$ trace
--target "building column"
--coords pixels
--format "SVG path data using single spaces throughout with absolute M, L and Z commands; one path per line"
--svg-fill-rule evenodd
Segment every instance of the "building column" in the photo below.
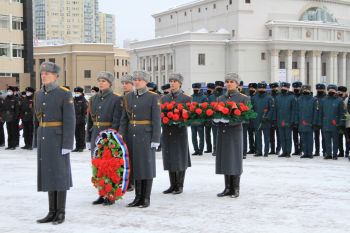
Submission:
M 338 80 L 338 52 L 334 52 L 333 55 L 333 63 L 334 61 L 333 68 L 333 81 L 334 79 L 333 83 L 337 85 L 339 85 Z
M 271 71 L 271 82 L 279 82 L 279 52 L 281 51 L 277 50 L 274 49 L 270 51 L 270 55 Z
M 288 50 L 287 53 L 287 81 L 291 83 L 295 80 L 292 80 L 292 72 L 293 56 L 293 50 Z
M 161 73 L 161 56 L 159 55 L 157 56 L 158 60 L 157 67 L 158 65 L 158 70 L 157 73 L 158 71 L 158 76 L 160 80 L 162 80 Z M 163 85 L 165 84 L 161 82 L 163 81 L 160 81 L 161 85 Z
M 327 72 L 327 76 L 328 76 L 327 78 L 328 84 L 334 84 L 334 71 L 333 73 L 334 67 L 334 59 L 332 51 L 329 55 L 328 61 Z
M 348 53 L 346 57 L 346 86 L 349 87 L 350 85 L 350 53 Z
M 311 67 L 310 67 L 311 72 L 310 76 L 312 81 L 312 83 L 316 83 L 320 82 L 318 81 L 319 79 L 317 75 L 317 51 L 312 51 L 311 63 Z M 313 84 L 312 89 L 314 92 L 315 85 L 314 86 Z
M 340 56 L 339 67 L 340 67 L 339 72 L 339 85 L 346 86 L 346 73 L 347 67 L 346 60 L 347 54 L 348 53 L 344 52 L 343 53 L 342 52 Z
M 321 82 L 322 70 L 322 55 L 321 57 L 322 52 L 320 51 L 314 51 L 316 52 L 315 56 L 316 54 L 316 77 L 315 81 L 316 79 L 316 84 Z
M 305 67 L 305 56 L 306 52 L 305 50 L 301 50 L 300 53 L 299 59 L 299 63 L 300 69 L 299 68 L 300 76 L 300 81 L 304 84 L 306 84 Z

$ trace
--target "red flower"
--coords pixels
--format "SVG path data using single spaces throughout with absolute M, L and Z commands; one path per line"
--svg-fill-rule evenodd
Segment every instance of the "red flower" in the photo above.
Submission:
M 169 122 L 169 118 L 165 117 L 162 119 L 163 124 L 168 124 Z
M 123 189 L 119 188 L 115 190 L 115 196 L 119 197 L 122 196 L 122 190 Z
M 306 120 L 302 120 L 302 124 L 305 126 L 308 124 Z
M 222 109 L 222 113 L 225 115 L 229 114 L 229 109 L 225 107 L 225 108 Z
M 336 126 L 337 124 L 336 120 L 333 119 L 332 121 L 332 125 Z
M 194 106 L 190 106 L 190 111 L 193 112 L 195 111 L 195 107 Z
M 286 126 L 285 125 L 285 121 L 282 121 L 281 124 L 282 127 Z
M 215 106 L 219 103 L 215 102 L 211 102 L 210 105 L 212 107 L 217 107 Z
M 202 109 L 198 108 L 195 110 L 195 111 L 197 115 L 201 115 L 202 113 Z
M 206 112 L 207 117 L 208 116 L 212 116 L 214 113 L 214 111 L 210 109 L 209 108 Z
M 192 102 L 191 104 L 192 106 L 196 106 L 197 104 L 197 102 Z
M 183 110 L 184 107 L 183 106 L 180 102 L 177 107 L 179 111 Z
M 106 191 L 102 189 L 103 190 L 99 190 L 99 194 L 102 198 L 103 197 L 106 195 Z
M 162 119 L 164 117 L 164 113 L 162 111 L 161 116 Z
M 104 179 L 101 179 L 99 182 L 99 184 L 102 188 L 105 184 L 105 183 Z
M 102 144 L 99 143 L 98 146 L 98 148 L 102 149 L 100 148 L 102 148 Z
M 208 107 L 208 103 L 206 102 L 205 102 L 201 104 L 201 106 L 204 110 L 205 109 Z
M 113 149 L 116 147 L 114 146 L 116 145 L 112 144 L 109 146 Z
M 165 103 L 163 104 L 161 104 L 161 108 L 162 110 L 166 108 L 165 107 L 168 105 Z
M 237 108 L 237 104 L 235 102 L 229 101 L 228 100 L 227 104 L 230 105 L 232 109 L 233 109 Z
M 234 111 L 234 115 L 239 116 L 241 116 L 241 111 L 239 109 L 235 109 Z
M 106 184 L 105 190 L 108 194 L 112 189 L 112 185 L 108 183 L 109 184 Z
M 174 106 L 174 105 L 168 103 L 167 106 L 167 108 L 168 110 L 172 110 Z
M 180 112 L 179 109 L 174 109 L 174 113 L 179 113 Z
M 173 116 L 173 120 L 176 121 L 178 121 L 180 117 L 179 114 L 174 114 Z
M 168 112 L 167 115 L 167 116 L 170 120 L 171 118 L 172 120 L 173 114 L 172 112 Z
M 116 199 L 114 195 L 110 194 L 108 196 L 109 201 L 115 201 L 115 199 Z
M 188 111 L 184 110 L 183 109 L 182 116 L 186 121 L 189 117 Z

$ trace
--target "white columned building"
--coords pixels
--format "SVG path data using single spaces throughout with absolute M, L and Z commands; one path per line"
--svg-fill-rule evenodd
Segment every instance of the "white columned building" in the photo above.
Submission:
M 185 77 L 184 90 L 190 91 L 192 82 L 207 83 L 223 79 L 226 72 L 237 72 L 246 83 L 264 81 L 268 82 L 299 81 L 313 86 L 318 83 L 345 85 L 350 86 L 350 0 L 332 0 L 324 1 L 302 0 L 234 0 L 203 0 L 188 3 L 153 15 L 155 23 L 155 38 L 144 41 L 138 41 L 130 44 L 131 60 L 131 69 L 143 68 L 151 74 L 153 81 L 160 85 L 166 84 L 169 74 L 176 72 L 180 73 Z M 153 60 L 158 56 L 158 70 L 153 67 L 148 68 L 149 57 L 153 57 L 152 66 L 156 65 Z M 146 67 L 138 63 L 146 61 Z

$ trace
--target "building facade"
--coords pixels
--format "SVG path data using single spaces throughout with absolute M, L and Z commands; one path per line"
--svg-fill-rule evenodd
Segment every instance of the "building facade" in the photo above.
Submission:
M 100 26 L 100 39 L 101 43 L 109 43 L 114 44 L 116 43 L 115 24 L 115 16 L 111 14 L 108 14 L 100 12 L 99 14 Z
M 0 79 L 0 90 L 4 90 L 9 86 L 20 86 L 21 81 L 25 85 L 29 86 L 34 84 L 31 79 L 33 72 L 32 68 L 33 56 L 32 20 L 32 5 L 31 1 L 13 0 L 0 0 Z
M 113 85 L 114 90 L 121 93 L 121 86 L 119 80 L 122 74 L 129 73 L 130 70 L 129 65 L 123 65 L 128 64 L 130 59 L 127 50 L 114 48 L 112 44 L 98 44 L 94 43 L 92 44 L 69 44 L 53 46 L 40 46 L 34 47 L 34 57 L 35 61 L 34 66 L 37 87 L 41 87 L 40 68 L 40 64 L 46 61 L 50 61 L 56 63 L 62 68 L 59 77 L 59 84 L 63 86 L 67 86 L 72 89 L 78 86 L 83 87 L 86 93 L 90 93 L 92 87 L 97 85 L 97 81 L 96 78 L 99 72 L 103 71 L 107 71 L 111 72 L 115 75 L 116 79 L 115 85 Z
M 37 41 L 50 41 L 54 44 L 81 43 L 113 43 L 111 42 L 103 42 L 107 39 L 113 41 L 109 38 L 115 36 L 115 24 L 108 28 L 103 28 L 103 41 L 101 41 L 101 30 L 98 0 L 34 0 L 33 14 L 34 16 L 34 35 L 36 44 L 41 44 Z M 110 19 L 111 18 L 115 19 L 113 15 L 108 14 L 107 20 L 103 18 L 103 23 L 109 27 L 112 23 Z
M 169 74 L 176 72 L 182 73 L 185 78 L 184 88 L 189 91 L 192 82 L 200 82 L 205 83 L 223 79 L 226 72 L 237 72 L 245 82 L 301 81 L 314 86 L 317 82 L 350 85 L 350 14 L 350 0 L 340 0 L 317 1 L 309 0 L 268 0 L 264 1 L 254 0 L 202 0 L 179 6 L 157 14 L 153 15 L 155 22 L 155 38 L 150 40 L 131 43 L 130 48 L 132 70 L 143 69 L 151 73 L 152 79 L 160 85 L 165 83 Z

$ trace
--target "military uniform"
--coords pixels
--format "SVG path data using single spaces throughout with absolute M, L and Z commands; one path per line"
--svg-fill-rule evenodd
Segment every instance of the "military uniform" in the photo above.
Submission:
M 325 138 L 323 132 L 319 127 L 320 126 L 315 126 L 314 131 L 314 138 L 315 148 L 315 152 L 314 156 L 319 156 L 320 154 L 320 135 L 321 137 L 321 141 L 322 151 L 323 157 L 325 154 Z M 316 101 L 316 108 L 319 110 L 320 105 L 322 101 L 326 95 L 325 90 L 326 88 L 324 84 L 318 84 L 317 83 L 316 88 L 318 91 L 316 97 L 315 95 Z
M 18 134 L 18 121 L 20 110 L 20 104 L 18 100 L 18 98 L 13 95 L 8 95 L 4 100 L 3 116 L 2 117 L 4 121 L 5 122 L 6 122 L 8 138 L 8 146 L 6 149 L 12 150 L 16 149 L 16 148 L 18 141 L 17 142 Z M 14 87 L 9 87 L 8 90 L 15 91 Z
M 217 196 L 220 197 L 226 196 L 237 197 L 239 196 L 240 182 L 240 177 L 243 171 L 243 130 L 241 122 L 233 125 L 228 124 L 224 121 L 219 120 L 215 120 L 218 125 L 217 145 L 216 166 L 216 174 L 224 174 L 225 180 L 225 188 L 223 192 L 218 194 Z M 232 101 L 237 103 L 241 103 L 248 104 L 250 98 L 240 93 L 238 90 L 225 92 L 225 95 L 219 97 L 218 100 L 220 102 L 225 102 Z M 230 73 L 225 76 L 225 81 L 232 81 L 237 83 L 237 86 L 240 82 L 238 75 L 234 73 Z
M 284 92 L 282 91 L 280 95 L 277 96 L 275 106 L 275 110 L 276 114 L 275 115 L 281 141 L 282 153 L 279 157 L 290 157 L 291 153 L 292 142 L 291 133 L 291 128 L 294 121 L 295 108 L 296 106 L 294 96 L 288 92 Z M 281 83 L 282 87 L 290 87 L 290 83 Z
M 281 148 L 281 143 L 278 128 L 276 121 L 276 119 L 273 119 L 271 123 L 270 134 L 270 153 L 268 154 L 274 154 L 279 155 Z M 275 103 L 278 95 L 280 94 L 278 90 L 273 88 L 278 88 L 280 84 L 276 83 L 272 83 L 269 85 L 271 89 L 272 87 L 271 95 Z
M 156 175 L 156 163 L 155 152 L 160 143 L 161 128 L 160 109 L 160 100 L 159 95 L 148 91 L 146 87 L 129 93 L 124 97 L 123 110 L 121 121 L 120 132 L 127 140 L 129 152 L 133 157 L 133 162 L 132 167 L 134 174 L 136 194 L 134 201 L 127 206 L 132 207 L 139 206 L 142 207 L 148 207 L 150 204 L 150 196 L 152 187 L 153 179 Z M 149 75 L 142 71 L 133 72 L 133 78 L 139 80 L 144 80 L 145 82 L 149 82 Z
M 256 145 L 255 138 L 254 125 L 252 119 L 248 124 L 248 130 L 249 148 L 249 152 L 248 150 L 247 154 L 255 154 L 256 152 Z M 249 89 L 249 93 L 250 99 L 252 99 L 256 93 L 257 83 L 249 83 L 248 86 L 250 90 Z
M 163 194 L 172 193 L 176 193 L 174 194 L 182 193 L 184 182 L 186 169 L 191 166 L 191 160 L 189 151 L 188 136 L 187 127 L 182 125 L 182 127 L 174 125 L 166 125 L 162 127 L 162 151 L 164 170 L 169 171 L 170 184 L 170 188 L 164 191 Z M 162 103 L 175 101 L 177 103 L 183 103 L 184 105 L 189 102 L 191 102 L 191 97 L 184 94 L 182 90 L 180 90 L 174 93 L 172 92 L 162 97 Z
M 212 138 L 211 136 L 212 126 L 211 122 L 206 122 L 205 125 L 205 142 L 207 150 L 203 153 L 212 153 L 213 148 L 211 138 Z M 215 96 L 213 92 L 211 91 L 215 89 L 215 84 L 213 83 L 208 83 L 207 86 L 208 89 L 207 94 L 206 93 L 208 103 L 210 103 L 211 96 Z M 212 90 L 209 90 L 210 89 Z
M 339 129 L 345 126 L 345 117 L 344 106 L 342 100 L 335 95 L 332 96 L 328 95 L 321 103 L 320 108 L 320 112 L 318 120 L 320 126 L 321 125 L 325 136 L 326 154 L 325 159 L 337 159 L 338 146 L 339 140 Z M 337 87 L 334 85 L 330 85 L 326 88 L 329 90 L 333 89 L 337 91 Z
M 88 103 L 83 94 L 83 89 L 79 87 L 78 87 L 74 89 L 74 92 L 78 92 L 81 93 L 80 96 L 75 96 L 74 99 L 74 104 L 76 121 L 75 130 L 75 135 L 76 145 L 75 150 L 72 151 L 74 152 L 81 152 L 84 150 L 85 146 L 85 137 L 86 132 L 85 128 L 86 122 L 86 117 L 87 113 Z
M 5 142 L 4 125 L 3 115 L 4 111 L 4 100 L 0 95 L 0 147 L 1 147 L 5 146 Z
M 33 145 L 33 129 L 34 125 L 33 120 L 33 95 L 28 95 L 22 100 L 20 110 L 20 115 L 22 120 L 23 130 L 23 134 L 25 145 L 22 149 L 27 149 L 31 150 Z M 32 94 L 36 91 L 32 88 L 28 87 L 27 89 L 26 87 L 26 91 L 31 93 Z
M 294 151 L 293 155 L 300 155 L 302 149 L 301 146 L 300 142 L 298 125 L 294 124 L 294 122 L 293 121 L 292 129 L 293 141 L 294 147 Z M 292 85 L 294 89 L 294 100 L 295 98 L 294 104 L 297 105 L 300 97 L 300 89 L 302 85 L 302 83 L 298 81 L 299 82 L 294 82 Z M 296 106 L 295 107 L 296 109 Z
M 192 154 L 195 155 L 201 155 L 203 154 L 204 146 L 204 124 L 200 123 L 195 123 L 191 125 L 192 138 L 192 142 L 195 152 Z M 208 100 L 206 96 L 203 93 L 199 92 L 198 93 L 194 93 L 192 96 L 192 101 L 197 103 L 201 103 L 208 102 Z M 199 83 L 194 83 L 193 85 L 192 83 L 192 88 L 201 88 L 201 84 Z M 199 147 L 198 145 L 198 141 L 197 134 L 199 137 Z
M 208 102 L 210 103 L 212 102 L 216 102 L 219 97 L 223 95 L 223 92 L 224 82 L 220 81 L 216 81 L 215 84 L 215 90 L 213 94 L 208 98 Z M 212 124 L 213 142 L 213 156 L 216 156 L 217 137 L 217 126 L 214 124 Z
M 317 121 L 317 117 L 318 113 L 316 100 L 311 94 L 311 87 L 308 85 L 303 85 L 302 90 L 307 90 L 309 94 L 302 94 L 297 103 L 295 118 L 295 122 L 298 126 L 299 131 L 301 135 L 302 150 L 303 154 L 301 158 L 313 158 L 313 127 Z
M 348 152 L 349 148 L 349 144 L 347 142 L 347 137 L 345 137 L 345 132 L 346 134 L 345 128 L 344 130 L 340 130 L 339 135 L 339 152 L 338 157 L 344 157 L 345 151 L 346 149 Z M 345 101 L 346 97 L 345 95 L 347 91 L 347 87 L 343 86 L 339 86 L 338 89 L 338 95 L 341 100 L 343 103 L 344 108 L 344 112 L 348 111 L 347 110 L 347 104 Z M 344 151 L 344 148 L 344 136 L 346 140 L 346 147 Z
M 75 117 L 72 94 L 67 88 L 57 86 L 57 80 L 49 84 L 43 85 L 43 88 L 36 93 L 34 99 L 34 103 L 35 121 L 39 122 L 39 126 L 37 130 L 37 158 L 38 162 L 37 171 L 38 176 L 37 181 L 38 191 L 48 192 L 49 202 L 49 212 L 46 217 L 36 221 L 39 223 L 53 222 L 53 224 L 61 224 L 65 219 L 66 193 L 73 186 L 69 153 L 73 148 L 74 135 Z M 41 63 L 40 72 L 42 76 L 49 73 L 58 75 L 60 69 L 58 65 L 50 62 Z
M 258 93 L 251 99 L 254 111 L 257 113 L 257 117 L 253 121 L 254 129 L 255 133 L 256 147 L 256 156 L 262 156 L 267 157 L 269 152 L 270 130 L 273 117 L 274 111 L 275 106 L 274 99 L 269 95 L 265 92 L 263 93 Z M 259 83 L 258 88 L 266 88 L 266 83 Z M 262 132 L 264 135 L 264 153 L 262 150 Z

